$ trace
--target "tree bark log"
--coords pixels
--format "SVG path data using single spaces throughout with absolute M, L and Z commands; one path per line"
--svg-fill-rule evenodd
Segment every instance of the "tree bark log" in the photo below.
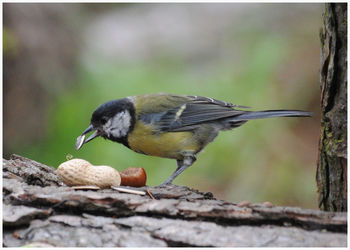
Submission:
M 326 3 L 323 17 L 323 27 L 320 32 L 321 48 L 321 64 L 320 77 L 321 99 L 321 132 L 319 144 L 319 154 L 317 168 L 316 178 L 319 196 L 318 200 L 320 209 L 327 211 L 347 211 L 347 3 Z
M 185 187 L 170 185 L 166 187 L 143 187 L 138 189 L 148 189 L 153 195 L 139 195 L 123 193 L 110 189 L 96 190 L 76 190 L 61 183 L 53 168 L 20 156 L 13 155 L 10 160 L 3 160 L 3 245 L 9 247 L 29 246 L 36 247 L 156 247 L 176 246 L 201 247 L 242 247 L 255 246 L 274 247 L 279 246 L 345 247 L 347 243 L 347 212 L 329 212 L 291 207 L 274 206 L 270 203 L 254 204 L 243 202 L 238 204 L 215 199 L 211 193 L 204 193 Z

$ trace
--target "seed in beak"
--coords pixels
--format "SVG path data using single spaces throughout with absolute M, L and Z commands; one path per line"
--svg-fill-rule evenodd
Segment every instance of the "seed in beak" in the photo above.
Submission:
M 75 146 L 75 149 L 78 150 L 81 148 L 84 143 L 85 139 L 85 135 L 81 135 L 78 137 L 77 138 Z

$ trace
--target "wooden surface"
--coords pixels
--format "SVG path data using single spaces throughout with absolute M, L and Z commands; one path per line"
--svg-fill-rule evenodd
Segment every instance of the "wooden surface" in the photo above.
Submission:
M 62 184 L 55 173 L 55 169 L 14 154 L 10 160 L 3 160 L 3 245 L 9 247 L 28 246 L 83 247 L 122 246 L 126 247 L 191 246 L 266 246 L 347 246 L 347 214 L 289 207 L 272 206 L 268 203 L 263 204 L 233 203 L 215 199 L 211 193 L 204 193 L 185 187 L 172 185 L 165 188 L 153 187 L 138 188 L 142 190 L 149 190 L 155 199 L 147 194 L 145 196 L 123 193 L 110 189 L 91 191 L 75 190 Z

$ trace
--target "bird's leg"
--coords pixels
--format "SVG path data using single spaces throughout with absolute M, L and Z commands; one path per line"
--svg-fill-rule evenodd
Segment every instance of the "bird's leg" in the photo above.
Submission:
M 170 177 L 165 181 L 161 184 L 159 185 L 161 186 L 165 186 L 172 183 L 173 180 L 186 169 L 190 166 L 195 162 L 196 158 L 196 157 L 192 155 L 190 156 L 184 156 L 186 157 L 182 160 L 177 160 L 177 167 L 176 169 Z

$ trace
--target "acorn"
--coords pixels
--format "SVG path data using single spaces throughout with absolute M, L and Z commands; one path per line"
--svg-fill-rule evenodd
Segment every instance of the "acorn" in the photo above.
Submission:
M 117 170 L 109 166 L 94 166 L 89 162 L 85 160 L 81 159 L 73 159 L 63 163 L 58 167 L 57 172 L 59 177 L 66 185 L 71 186 L 88 186 L 93 185 L 102 188 L 109 188 L 112 186 L 116 186 L 120 185 L 121 181 L 121 176 Z
M 141 187 L 145 186 L 147 178 L 145 170 L 142 168 L 130 167 L 120 172 L 121 180 L 121 186 Z

